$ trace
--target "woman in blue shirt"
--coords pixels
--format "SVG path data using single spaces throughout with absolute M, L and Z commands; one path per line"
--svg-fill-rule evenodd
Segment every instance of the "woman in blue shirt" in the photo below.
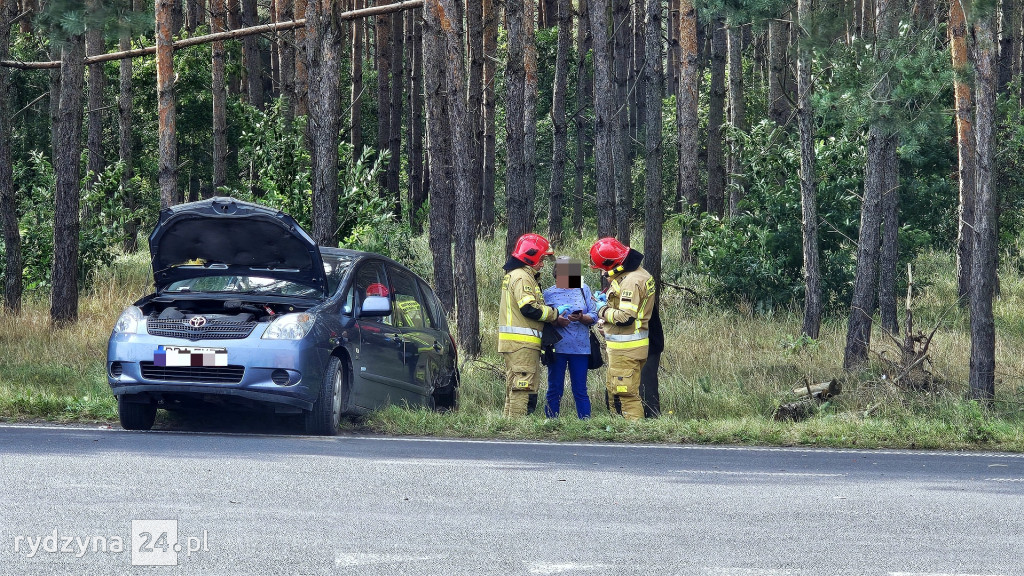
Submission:
M 553 418 L 558 416 L 565 383 L 565 373 L 568 369 L 578 417 L 582 419 L 591 417 L 591 407 L 587 389 L 587 377 L 590 352 L 590 327 L 597 319 L 597 308 L 590 288 L 582 282 L 581 265 L 578 260 L 561 257 L 556 260 L 554 268 L 555 285 L 545 290 L 543 294 L 545 303 L 553 308 L 568 304 L 570 324 L 557 330 L 562 339 L 555 345 L 553 361 L 548 367 L 548 381 L 545 411 L 546 417 Z

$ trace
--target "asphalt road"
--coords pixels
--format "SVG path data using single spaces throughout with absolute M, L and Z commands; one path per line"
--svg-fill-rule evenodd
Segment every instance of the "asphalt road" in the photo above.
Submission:
M 507 442 L 175 432 L 130 433 L 116 429 L 0 426 L 0 574 L 382 574 L 482 575 L 487 574 L 871 575 L 1024 575 L 1024 459 L 1023 455 Z M 132 566 L 132 562 L 175 561 L 173 566 Z

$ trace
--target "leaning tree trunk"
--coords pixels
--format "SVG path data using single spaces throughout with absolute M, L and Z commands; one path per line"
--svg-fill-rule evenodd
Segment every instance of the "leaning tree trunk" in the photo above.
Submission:
M 997 71 L 996 36 L 992 17 L 980 16 L 974 21 L 976 87 L 977 193 L 976 198 L 974 254 L 972 272 L 972 289 L 970 301 L 971 337 L 971 352 L 969 382 L 972 397 L 990 402 L 994 397 L 995 351 L 995 335 L 992 303 L 995 285 L 998 242 L 997 193 L 993 186 L 994 154 L 993 138 L 996 110 Z
M 892 129 L 892 119 L 881 115 L 870 123 L 867 149 L 867 160 L 854 285 L 844 358 L 844 367 L 849 370 L 860 368 L 867 362 L 877 291 L 883 194 L 895 182 L 889 174 L 895 167 L 897 136 Z M 893 57 L 889 42 L 896 37 L 899 17 L 903 13 L 904 3 L 900 0 L 877 0 L 877 18 L 878 26 L 875 58 L 884 67 L 890 67 Z M 890 96 L 891 87 L 890 74 L 895 70 L 883 70 L 874 84 L 871 96 L 875 101 L 886 101 Z
M 455 292 L 451 242 L 454 230 L 455 208 L 452 172 L 449 168 L 451 159 L 450 134 L 446 109 L 447 103 L 447 93 L 444 62 L 445 48 L 438 22 L 432 18 L 423 20 L 422 37 L 423 48 L 425 105 L 427 113 L 428 180 L 430 184 L 429 198 L 429 237 L 428 242 L 432 256 L 435 290 L 445 312 L 450 316 L 455 312 Z
M 76 321 L 78 314 L 78 244 L 79 238 L 80 168 L 82 113 L 81 99 L 84 81 L 84 63 L 85 49 L 84 36 L 80 34 L 66 39 L 62 49 L 61 68 L 61 92 L 58 117 L 57 136 L 53 151 L 56 185 L 55 193 L 54 248 L 52 267 L 51 321 L 58 326 Z
M 307 131 L 311 157 L 312 181 L 312 210 L 313 238 L 319 245 L 332 246 L 337 245 L 338 209 L 338 149 L 340 137 L 340 104 L 341 96 L 338 78 L 341 68 L 341 52 L 343 39 L 338 16 L 343 10 L 341 3 L 314 0 L 308 4 L 306 20 L 306 65 L 309 72 L 309 120 Z
M 570 0 L 558 0 L 558 36 L 555 69 L 555 77 L 552 102 L 553 147 L 549 196 L 548 232 L 549 240 L 556 242 L 561 237 L 563 229 L 563 205 L 567 148 L 567 138 L 566 105 L 569 56 L 572 39 L 572 16 Z
M 119 159 L 123 167 L 120 183 L 120 188 L 124 197 L 125 208 L 134 213 L 137 208 L 138 201 L 133 182 L 134 169 L 133 160 L 133 134 L 132 130 L 133 94 L 133 59 L 127 58 L 119 62 L 118 132 Z M 125 252 L 130 254 L 138 250 L 137 239 L 140 222 L 139 218 L 132 216 L 125 224 L 125 230 L 123 246 Z M 123 51 L 130 49 L 131 40 L 130 31 L 123 26 L 119 36 L 119 49 Z M 134 0 L 129 0 L 126 7 L 130 12 L 135 9 Z
M 259 109 L 264 109 L 264 98 L 261 60 L 258 43 L 258 37 L 254 35 L 244 36 L 242 42 L 243 46 L 244 62 L 248 100 L 251 105 Z M 257 5 L 256 0 L 241 0 L 242 8 L 242 19 L 241 26 L 246 27 L 258 25 Z
M 629 50 L 632 38 L 630 15 L 630 0 L 613 0 L 612 11 L 614 93 L 616 109 L 613 118 L 613 156 L 615 184 L 615 207 L 616 237 L 625 244 L 630 244 L 631 226 L 632 199 L 631 164 L 631 146 L 629 130 L 630 100 L 628 77 L 630 65 L 630 57 Z
M 0 227 L 2 227 L 5 250 L 4 265 L 3 308 L 14 313 L 20 312 L 22 290 L 23 290 L 20 234 L 17 213 L 17 201 L 12 172 L 11 129 L 11 104 L 14 95 L 11 89 L 11 68 L 1 67 L 0 72 Z M 18 14 L 17 0 L 0 0 L 0 22 L 9 22 Z M 0 26 L 0 60 L 7 59 L 10 43 L 10 26 Z
M 681 198 L 685 204 L 679 208 L 683 215 L 692 215 L 693 206 L 700 202 L 700 188 L 701 184 L 698 166 L 698 148 L 696 144 L 699 140 L 698 97 L 701 76 L 697 29 L 697 17 L 693 0 L 680 0 L 679 32 L 680 52 L 680 81 L 677 94 L 677 112 L 679 156 L 678 174 Z M 681 258 L 683 262 L 692 262 L 692 257 L 690 250 L 691 240 L 689 227 L 682 226 Z
M 661 107 L 663 87 L 662 54 L 662 9 L 660 0 L 647 0 L 646 5 L 645 34 L 645 95 L 647 116 L 645 124 L 645 172 L 644 265 L 660 289 L 662 245 L 662 228 L 664 208 L 661 159 L 662 151 L 662 122 Z
M 527 189 L 526 174 L 525 128 L 526 122 L 526 97 L 525 93 L 526 79 L 525 57 L 527 40 L 523 13 L 524 9 L 523 2 L 511 1 L 506 4 L 508 56 L 505 75 L 506 84 L 507 138 L 506 197 L 506 217 L 508 226 L 506 240 L 506 254 L 511 252 L 519 236 L 530 231 L 529 196 L 531 191 Z
M 424 9 L 425 19 L 430 20 L 431 31 L 438 30 L 439 40 L 443 45 L 448 120 L 449 118 L 451 160 L 454 164 L 456 199 L 459 206 L 472 207 L 478 191 L 471 186 L 474 179 L 472 173 L 475 168 L 472 164 L 474 155 L 469 148 L 473 128 L 466 110 L 464 83 L 466 71 L 463 61 L 463 30 L 457 14 L 454 0 L 427 0 Z M 457 308 L 456 322 L 460 345 L 464 354 L 471 359 L 480 354 L 479 315 L 476 287 L 476 254 L 475 250 L 476 228 L 476 218 L 472 209 L 455 210 L 455 276 L 465 280 L 455 284 Z
M 813 60 L 810 48 L 805 45 L 805 40 L 810 31 L 814 0 L 798 0 L 798 23 L 800 34 L 797 68 L 798 105 L 797 112 L 801 153 L 800 176 L 802 223 L 803 269 L 805 291 L 802 333 L 815 340 L 819 337 L 821 318 L 821 298 L 816 189 L 816 182 L 813 113 L 811 98 L 811 69 Z
M 726 34 L 724 17 L 716 16 L 712 22 L 710 107 L 709 105 L 707 158 L 708 174 L 707 204 L 709 215 L 724 216 L 725 200 L 725 166 L 724 162 L 723 133 L 724 112 L 726 91 L 725 86 L 726 58 Z
M 597 221 L 599 237 L 608 237 L 616 234 L 614 153 L 617 145 L 613 123 L 617 122 L 615 96 L 612 79 L 608 32 L 608 0 L 591 0 L 588 4 L 593 43 L 595 123 L 594 130 L 595 138 L 594 155 L 596 170 Z
M 593 103 L 593 78 L 587 65 L 587 56 L 590 51 L 590 42 L 588 20 L 588 0 L 580 0 L 577 27 L 577 78 L 575 123 L 576 143 L 575 167 L 572 226 L 574 231 L 581 232 L 583 228 L 584 201 L 585 195 L 584 178 L 587 168 L 588 153 L 590 146 L 587 122 L 587 110 Z
M 482 236 L 490 238 L 494 235 L 495 212 L 495 198 L 496 176 L 495 170 L 496 150 L 496 119 L 495 78 L 497 51 L 498 25 L 498 10 L 496 0 L 483 0 L 483 46 L 484 58 L 482 84 L 483 82 L 483 137 L 482 198 L 480 231 Z
M 221 187 L 227 185 L 227 143 L 226 120 L 226 99 L 227 95 L 225 71 L 225 50 L 223 41 L 213 42 L 212 49 L 212 90 L 213 122 L 213 188 L 215 192 Z M 224 0 L 212 0 L 211 5 L 213 32 L 220 32 L 226 27 Z
M 746 120 L 746 105 L 743 88 L 742 48 L 743 40 L 743 26 L 733 21 L 728 28 L 729 102 L 729 122 L 734 132 L 745 133 L 747 129 Z M 729 157 L 729 193 L 728 214 L 735 217 L 739 211 L 739 203 L 746 194 L 746 183 L 741 162 L 741 146 L 734 136 L 729 139 L 731 143 Z
M 158 119 L 158 131 L 159 165 L 158 180 L 160 191 L 160 204 L 162 209 L 175 205 L 179 202 L 177 191 L 177 156 L 176 117 L 174 87 L 172 17 L 174 0 L 158 0 L 156 6 L 156 44 Z
M 105 163 L 102 138 L 103 134 L 104 112 L 103 100 L 106 81 L 102 63 L 89 64 L 88 73 L 88 119 L 87 140 L 88 156 L 87 169 L 90 174 L 89 181 L 89 187 L 93 186 L 105 168 Z M 97 25 L 90 28 L 86 33 L 86 55 L 94 55 L 106 53 L 102 25 Z M 89 0 L 89 10 L 97 12 L 101 9 L 100 0 Z
M 958 77 L 954 80 L 958 155 L 959 214 L 956 259 L 959 304 L 963 307 L 969 306 L 970 299 L 974 236 L 976 179 L 976 143 L 973 124 L 973 106 L 971 89 L 964 77 L 969 71 L 966 16 L 960 0 L 951 0 L 948 28 L 953 68 Z

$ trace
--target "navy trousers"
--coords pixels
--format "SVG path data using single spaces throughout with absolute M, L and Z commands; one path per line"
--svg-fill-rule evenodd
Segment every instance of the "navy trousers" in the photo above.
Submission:
M 555 352 L 552 364 L 548 366 L 548 383 L 546 397 L 545 415 L 550 418 L 558 417 L 559 413 L 561 400 L 565 385 L 565 374 L 568 369 L 578 417 L 582 419 L 591 417 L 591 406 L 587 388 L 587 379 L 589 355 L 583 354 L 563 354 Z

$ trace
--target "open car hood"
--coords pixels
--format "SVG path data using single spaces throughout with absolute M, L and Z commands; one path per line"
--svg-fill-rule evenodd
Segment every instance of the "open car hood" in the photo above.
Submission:
M 207 276 L 246 275 L 291 281 L 314 288 L 327 295 L 327 280 L 319 247 L 291 216 L 274 209 L 225 197 L 217 197 L 206 200 L 178 205 L 161 211 L 158 223 L 149 238 L 155 285 L 158 292 L 173 282 Z

